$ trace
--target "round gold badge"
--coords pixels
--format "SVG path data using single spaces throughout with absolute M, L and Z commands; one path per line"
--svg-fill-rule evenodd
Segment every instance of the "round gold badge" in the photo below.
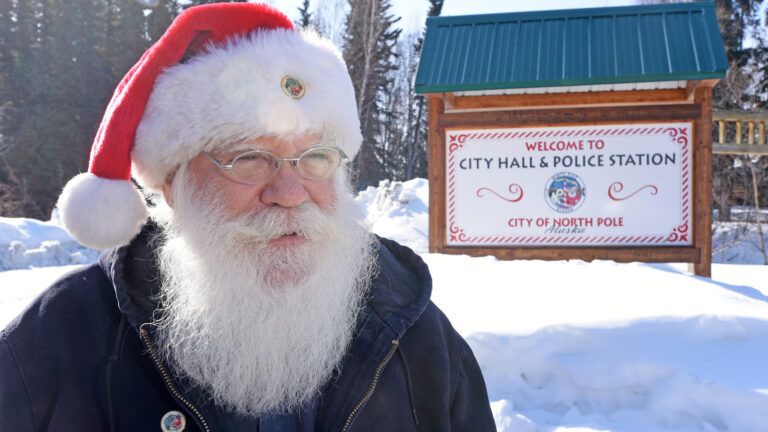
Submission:
M 289 76 L 285 76 L 281 82 L 281 86 L 285 94 L 290 97 L 294 99 L 298 99 L 304 96 L 305 92 L 305 88 L 304 84 L 297 79 L 293 77 Z

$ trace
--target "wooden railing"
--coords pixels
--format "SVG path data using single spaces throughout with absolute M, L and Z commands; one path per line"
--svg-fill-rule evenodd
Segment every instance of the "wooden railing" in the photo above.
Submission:
M 768 154 L 768 144 L 766 144 L 766 123 L 768 119 L 768 112 L 730 111 L 713 111 L 713 126 L 717 134 L 717 139 L 713 143 L 713 153 L 718 154 Z

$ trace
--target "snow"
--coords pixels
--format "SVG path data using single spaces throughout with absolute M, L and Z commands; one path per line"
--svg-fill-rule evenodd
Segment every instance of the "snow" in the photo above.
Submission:
M 36 297 L 50 285 L 65 274 L 81 267 L 77 265 L 70 266 L 47 267 L 31 270 L 13 270 L 0 272 L 0 328 L 2 328 L 17 315 Z
M 718 222 L 713 225 L 713 261 L 721 263 L 760 264 L 765 264 L 765 259 L 760 248 L 759 236 L 757 230 L 756 224 L 752 223 L 736 222 Z M 766 238 L 765 244 L 768 245 L 768 215 L 761 217 L 764 234 Z
M 82 264 L 95 261 L 100 252 L 80 246 L 64 229 L 56 220 L 45 222 L 32 219 L 0 217 L 0 271 L 6 270 L 53 266 L 60 266 L 72 264 Z
M 428 182 L 424 179 L 415 179 L 404 183 L 398 182 L 382 181 L 378 188 L 370 187 L 359 193 L 356 199 L 359 206 L 364 209 L 371 231 L 388 238 L 394 239 L 409 247 L 418 253 L 428 252 Z
M 494 258 L 428 254 L 428 193 L 426 180 L 418 179 L 405 182 L 387 182 L 361 192 L 357 199 L 373 231 L 412 247 L 429 264 L 434 280 L 433 299 L 471 346 L 484 373 L 498 430 L 521 432 L 700 432 L 754 432 L 768 430 L 768 302 L 768 266 L 744 264 L 762 262 L 754 224 L 734 223 L 716 224 L 713 239 L 716 261 L 728 264 L 714 264 L 712 280 L 688 274 L 686 265 L 571 261 L 499 261 Z M 0 272 L 0 326 L 4 325 L 57 276 L 78 266 Z M 39 249 L 45 241 L 66 245 L 71 241 L 52 223 L 0 218 L 0 251 L 8 238 L 30 251 Z M 39 266 L 51 261 L 28 258 L 27 265 Z

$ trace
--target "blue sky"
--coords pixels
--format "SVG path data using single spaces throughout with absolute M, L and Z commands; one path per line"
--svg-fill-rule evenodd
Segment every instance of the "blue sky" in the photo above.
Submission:
M 638 0 L 539 0 L 535 1 L 513 0 L 446 0 L 443 9 L 442 15 L 462 15 L 487 13 L 525 11 L 538 10 L 583 8 L 594 7 L 619 6 L 637 4 Z M 428 0 L 392 0 L 394 14 L 402 17 L 402 25 L 409 31 L 418 30 L 424 23 L 428 6 Z M 301 4 L 302 0 L 265 0 L 293 18 L 297 17 L 297 9 Z M 336 0 L 310 0 L 311 8 L 323 3 L 330 3 Z

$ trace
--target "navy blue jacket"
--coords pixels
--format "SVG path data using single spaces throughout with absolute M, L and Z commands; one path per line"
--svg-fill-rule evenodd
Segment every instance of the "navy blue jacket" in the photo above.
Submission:
M 154 307 L 152 297 L 157 291 L 157 272 L 150 244 L 153 229 L 146 229 L 129 245 L 104 254 L 98 263 L 66 275 L 46 291 L 0 333 L 0 432 L 57 431 L 159 431 L 162 415 L 175 409 L 187 416 L 187 431 L 226 431 L 214 407 L 191 403 L 190 386 L 178 381 L 157 356 L 150 314 Z M 495 431 L 482 374 L 469 347 L 430 299 L 431 277 L 420 256 L 390 240 L 381 239 L 378 254 L 380 271 L 371 284 L 371 297 L 360 318 L 358 330 L 339 374 L 324 387 L 315 418 L 316 431 Z

